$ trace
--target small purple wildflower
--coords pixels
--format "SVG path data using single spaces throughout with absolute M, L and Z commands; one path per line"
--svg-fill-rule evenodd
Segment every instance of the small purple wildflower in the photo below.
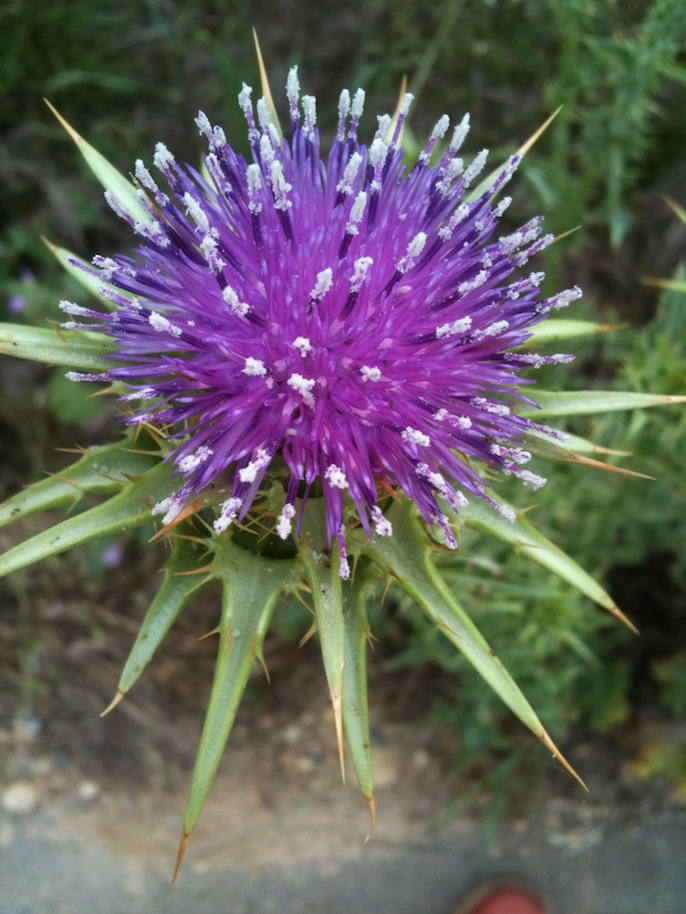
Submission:
M 24 293 L 19 291 L 13 293 L 8 296 L 7 303 L 9 313 L 13 315 L 21 314 L 26 309 L 27 300 Z M 35 283 L 35 276 L 29 268 L 25 267 L 20 270 L 19 278 L 23 286 L 30 287 Z
M 450 546 L 456 543 L 439 501 L 458 511 L 470 495 L 484 499 L 507 516 L 509 511 L 490 497 L 473 461 L 515 475 L 535 489 L 546 481 L 524 468 L 531 456 L 520 445 L 527 432 L 540 427 L 515 413 L 516 402 L 526 401 L 520 369 L 568 359 L 515 352 L 529 338 L 533 324 L 581 295 L 575 288 L 547 300 L 540 298 L 541 272 L 521 276 L 521 268 L 551 241 L 536 218 L 515 232 L 497 236 L 499 221 L 511 200 L 494 200 L 518 166 L 515 157 L 485 193 L 468 203 L 463 195 L 485 165 L 485 150 L 467 167 L 457 155 L 470 123 L 464 118 L 434 166 L 430 158 L 448 130 L 448 117 L 441 118 L 413 168 L 406 164 L 398 137 L 412 97 L 407 95 L 394 122 L 385 115 L 370 145 L 360 144 L 357 134 L 365 93 L 340 94 L 338 130 L 327 159 L 321 159 L 314 97 L 301 97 L 295 68 L 287 83 L 292 137 L 282 141 L 261 99 L 254 114 L 249 86 L 238 97 L 249 126 L 250 161 L 231 150 L 222 131 L 200 113 L 196 123 L 209 144 L 205 177 L 191 167 L 181 168 L 161 143 L 153 159 L 172 191 L 165 194 L 141 162 L 134 169 L 147 222 L 136 221 L 109 192 L 107 201 L 143 239 L 135 257 L 95 258 L 93 267 L 116 310 L 107 315 L 63 301 L 66 314 L 98 321 L 119 346 L 115 358 L 127 364 L 97 376 L 71 373 L 71 378 L 126 382 L 125 401 L 143 404 L 127 422 L 162 426 L 177 445 L 170 456 L 180 477 L 179 490 L 154 509 L 167 524 L 213 483 L 222 493 L 214 526 L 217 534 L 246 517 L 268 474 L 284 475 L 285 501 L 276 522 L 275 533 L 288 539 L 309 496 L 319 490 L 324 498 L 329 545 L 336 539 L 344 557 L 344 508 L 351 504 L 367 536 L 393 534 L 378 500 L 396 487 L 415 503 L 426 523 L 440 525 Z M 93 327 L 91 323 L 69 322 L 67 328 Z

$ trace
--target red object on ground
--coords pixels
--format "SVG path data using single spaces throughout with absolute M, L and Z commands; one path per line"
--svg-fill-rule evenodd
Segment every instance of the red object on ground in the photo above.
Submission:
M 531 890 L 513 885 L 497 884 L 482 887 L 474 892 L 455 910 L 454 914 L 547 914 L 542 902 Z

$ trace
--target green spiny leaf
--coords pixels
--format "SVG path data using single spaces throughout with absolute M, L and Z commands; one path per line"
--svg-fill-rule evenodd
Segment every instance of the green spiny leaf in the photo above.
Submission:
M 366 560 L 361 557 L 355 569 L 353 582 L 343 588 L 344 649 L 343 692 L 342 714 L 347 744 L 359 786 L 369 806 L 372 829 L 375 819 L 372 765 L 367 690 L 367 653 L 370 636 L 367 614 L 367 593 L 368 583 L 364 568 Z
M 198 567 L 198 544 L 181 538 L 175 538 L 173 552 L 165 567 L 164 579 L 146 615 L 121 675 L 117 692 L 116 703 L 133 686 L 193 593 L 203 581 L 194 573 Z
M 593 321 L 550 318 L 531 328 L 531 338 L 524 344 L 528 347 L 535 344 L 545 343 L 557 340 L 562 340 L 582 337 L 621 329 L 621 325 L 609 325 L 599 324 Z
M 123 364 L 107 357 L 116 352 L 116 343 L 105 335 L 95 331 L 61 331 L 4 323 L 0 327 L 0 350 L 8 355 L 52 365 L 62 365 L 83 371 L 99 373 Z
M 104 503 L 72 517 L 48 529 L 17 545 L 0 556 L 0 577 L 48 557 L 68 550 L 80 544 L 104 536 L 121 532 L 150 522 L 150 507 L 173 493 L 178 483 L 171 479 L 172 467 L 160 463 Z
M 661 395 L 644 393 L 607 391 L 552 392 L 537 389 L 533 396 L 540 409 L 523 404 L 517 410 L 520 416 L 532 418 L 594 414 L 619 410 L 628 410 L 686 402 L 686 396 Z
M 460 518 L 467 526 L 500 540 L 512 546 L 521 554 L 526 556 L 554 573 L 614 615 L 635 631 L 634 627 L 618 608 L 610 595 L 586 572 L 572 559 L 543 535 L 538 529 L 525 519 L 519 516 L 512 524 L 486 504 L 476 499 L 472 499 L 469 504 L 460 509 Z
M 217 631 L 219 636 L 218 657 L 210 699 L 193 775 L 176 869 L 180 864 L 192 831 L 204 805 L 232 727 L 235 717 L 253 662 L 261 653 L 263 641 L 279 594 L 295 584 L 297 573 L 296 561 L 268 559 L 251 553 L 234 544 L 227 535 L 215 540 L 216 553 L 212 566 L 213 574 L 221 579 L 223 584 L 223 606 L 221 622 Z
M 371 543 L 359 542 L 362 551 L 392 574 L 397 583 L 455 645 L 511 710 L 560 760 L 563 765 L 579 780 L 578 776 L 560 754 L 531 706 L 515 682 L 489 646 L 474 623 L 454 597 L 430 557 L 430 547 L 413 505 L 406 500 L 390 509 L 387 515 L 393 526 L 393 535 L 376 539 Z
M 136 187 L 119 172 L 110 162 L 81 137 L 46 99 L 49 108 L 73 140 L 91 170 L 105 189 L 109 191 L 124 208 L 127 213 L 133 220 L 149 227 L 155 227 L 155 220 L 140 202 Z
M 61 471 L 29 486 L 0 505 L 0 527 L 42 511 L 74 503 L 86 495 L 100 495 L 118 491 L 127 480 L 141 475 L 157 463 L 160 458 L 135 450 L 131 435 L 125 441 L 87 449 L 78 461 Z

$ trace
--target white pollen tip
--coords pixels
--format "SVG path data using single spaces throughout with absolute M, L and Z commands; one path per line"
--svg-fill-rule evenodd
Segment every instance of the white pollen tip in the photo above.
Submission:
M 375 531 L 378 536 L 392 536 L 392 527 L 391 523 L 383 514 L 379 507 L 375 505 L 371 511 L 371 518 Z
M 424 447 L 428 447 L 431 444 L 429 436 L 422 432 L 409 426 L 402 431 L 401 436 L 402 440 L 408 443 Z
M 431 136 L 431 140 L 436 141 L 443 138 L 448 130 L 450 121 L 448 115 L 444 114 L 439 120 L 434 127 Z
M 252 357 L 245 358 L 245 365 L 241 372 L 249 376 L 263 376 L 268 373 L 264 364 L 260 359 L 256 359 Z
M 222 504 L 220 511 L 220 515 L 215 521 L 213 526 L 216 534 L 224 532 L 231 524 L 237 515 L 242 505 L 242 501 L 235 497 L 231 497 Z
M 238 316 L 243 317 L 250 311 L 250 307 L 248 303 L 240 301 L 238 295 L 232 287 L 228 286 L 222 290 L 222 298 L 232 312 Z
M 292 532 L 292 521 L 296 511 L 294 505 L 290 504 L 285 504 L 278 519 L 276 527 L 276 533 L 282 540 L 286 540 Z
M 169 333 L 175 337 L 181 336 L 182 332 L 181 328 L 173 324 L 166 318 L 157 312 L 153 311 L 149 316 L 148 321 L 150 325 L 156 332 Z
M 414 100 L 414 95 L 411 93 L 406 93 L 403 97 L 399 106 L 398 113 L 399 117 L 404 117 L 410 109 L 411 105 Z
M 293 342 L 293 346 L 299 351 L 301 356 L 305 358 L 308 353 L 312 352 L 313 348 L 311 343 L 309 339 L 301 336 L 296 338 Z
M 179 461 L 178 466 L 183 473 L 188 473 L 196 469 L 213 455 L 213 450 L 204 445 L 198 448 L 195 452 L 186 456 Z
M 353 121 L 358 121 L 363 112 L 365 99 L 365 94 L 364 89 L 358 88 L 355 93 L 353 98 L 351 110 L 351 117 Z
M 444 324 L 436 328 L 436 338 L 441 339 L 452 336 L 465 333 L 469 330 L 472 324 L 472 318 L 468 316 L 457 320 L 453 322 Z
M 364 382 L 370 381 L 375 383 L 381 380 L 382 375 L 381 371 L 378 367 L 365 365 L 360 368 L 360 373 Z
M 351 291 L 357 293 L 360 289 L 368 273 L 369 269 L 373 263 L 373 259 L 370 257 L 359 257 L 354 263 L 354 274 L 350 277 Z
M 305 404 L 311 407 L 314 407 L 314 398 L 312 391 L 315 385 L 315 380 L 306 378 L 298 373 L 293 373 L 287 380 L 287 385 L 300 394 Z
M 310 294 L 311 299 L 321 300 L 331 288 L 333 284 L 333 272 L 331 268 L 327 268 L 317 274 L 317 282 Z
M 348 483 L 345 475 L 342 469 L 335 464 L 331 464 L 325 472 L 324 477 L 331 486 L 342 490 L 348 488 Z

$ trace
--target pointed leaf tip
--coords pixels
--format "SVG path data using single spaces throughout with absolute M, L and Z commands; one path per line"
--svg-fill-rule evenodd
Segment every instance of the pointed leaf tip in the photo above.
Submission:
M 84 139 L 46 99 L 45 101 L 50 110 L 73 141 L 89 167 L 102 186 L 114 196 L 133 220 L 147 226 L 158 227 L 154 219 L 142 205 L 137 196 L 137 188 L 100 153 Z
M 559 750 L 545 729 L 542 729 L 539 735 L 539 737 L 548 750 L 552 753 L 554 759 L 558 760 L 567 771 L 581 786 L 584 790 L 588 792 L 588 787 L 580 776 L 573 767 L 566 759 Z
M 178 849 L 172 880 L 172 886 L 175 884 L 187 847 L 191 837 L 192 832 L 188 832 L 184 831 Z
M 517 151 L 515 155 L 522 158 L 533 146 L 554 120 L 562 109 L 563 105 L 560 105 Z
M 640 635 L 638 628 L 634 624 L 616 605 L 607 608 L 613 615 L 636 635 Z
M 369 842 L 375 829 L 376 817 L 375 801 L 372 794 L 366 795 L 365 793 L 364 797 L 367 804 L 370 817 L 370 827 L 369 832 L 365 839 L 365 843 Z
M 273 99 L 270 87 L 267 73 L 260 47 L 256 29 L 253 27 L 253 35 L 260 79 L 261 85 L 261 91 L 266 103 L 271 118 L 280 138 L 283 138 L 283 133 Z
M 116 694 L 108 706 L 101 712 L 100 717 L 102 718 L 109 714 L 121 701 L 124 697 L 125 693 L 124 691 L 118 690 Z

